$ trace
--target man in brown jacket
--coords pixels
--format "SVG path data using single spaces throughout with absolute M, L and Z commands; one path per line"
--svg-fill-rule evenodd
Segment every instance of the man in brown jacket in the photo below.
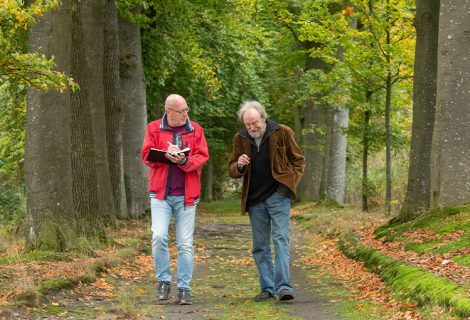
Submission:
M 246 127 L 235 135 L 229 165 L 229 173 L 232 178 L 243 178 L 243 187 L 241 201 L 241 214 L 249 213 L 250 221 L 252 227 L 253 243 L 252 253 L 258 268 L 261 292 L 253 299 L 259 301 L 275 297 L 281 301 L 294 299 L 289 270 L 290 208 L 290 200 L 296 198 L 296 188 L 304 171 L 305 159 L 300 149 L 296 143 L 291 129 L 285 125 L 279 124 L 269 119 L 263 106 L 258 101 L 250 101 L 243 103 L 237 114 Z M 270 246 L 272 237 L 276 259 L 273 263 Z

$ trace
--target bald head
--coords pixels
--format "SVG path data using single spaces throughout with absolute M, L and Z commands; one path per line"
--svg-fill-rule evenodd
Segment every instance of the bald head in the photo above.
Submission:
M 177 94 L 171 94 L 166 98 L 165 103 L 165 109 L 166 109 L 177 106 L 183 105 L 187 105 L 186 100 L 181 96 Z
M 177 94 L 171 94 L 166 98 L 165 103 L 165 113 L 167 117 L 168 123 L 171 127 L 176 127 L 181 126 L 185 124 L 188 118 L 188 114 L 189 110 L 186 100 L 181 96 Z

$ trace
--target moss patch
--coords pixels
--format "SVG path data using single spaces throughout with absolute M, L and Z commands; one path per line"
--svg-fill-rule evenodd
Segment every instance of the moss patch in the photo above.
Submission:
M 349 233 L 342 238 L 340 242 L 340 246 L 343 252 L 349 257 L 363 262 L 368 269 L 380 275 L 382 280 L 392 286 L 397 294 L 406 297 L 411 297 L 424 304 L 431 303 L 446 307 L 451 307 L 455 313 L 461 316 L 470 316 L 470 300 L 465 289 L 447 279 L 435 276 L 435 275 L 422 269 L 408 265 L 404 261 L 396 260 L 361 245 L 356 237 L 353 233 Z

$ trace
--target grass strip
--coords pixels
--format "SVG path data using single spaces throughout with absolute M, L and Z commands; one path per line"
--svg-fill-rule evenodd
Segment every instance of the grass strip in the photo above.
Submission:
M 451 307 L 453 312 L 458 315 L 464 317 L 470 316 L 470 300 L 464 288 L 445 278 L 439 277 L 425 270 L 410 265 L 400 260 L 395 260 L 374 250 L 361 245 L 357 237 L 354 233 L 350 232 L 341 238 L 339 244 L 340 248 L 345 255 L 355 260 L 363 262 L 368 269 L 379 275 L 384 282 L 390 285 L 396 294 L 415 299 L 421 304 L 431 303 L 446 307 Z

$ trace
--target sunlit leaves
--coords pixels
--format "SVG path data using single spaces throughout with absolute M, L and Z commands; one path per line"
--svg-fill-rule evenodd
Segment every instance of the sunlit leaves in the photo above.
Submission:
M 13 83 L 32 86 L 37 90 L 46 91 L 52 87 L 57 89 L 62 92 L 69 87 L 75 90 L 78 86 L 72 81 L 74 80 L 63 73 L 55 70 L 55 65 L 53 57 L 48 57 L 34 53 L 28 53 L 26 39 L 28 30 L 44 13 L 57 8 L 60 4 L 60 0 L 37 0 L 26 6 L 22 0 L 0 0 L 0 82 L 4 82 L 8 81 Z
M 9 83 L 0 84 L 0 128 L 3 128 L 0 132 L 0 184 L 9 183 L 10 185 L 17 186 L 21 184 L 23 174 L 22 173 L 24 150 L 24 125 L 26 113 L 25 88 L 12 88 Z

